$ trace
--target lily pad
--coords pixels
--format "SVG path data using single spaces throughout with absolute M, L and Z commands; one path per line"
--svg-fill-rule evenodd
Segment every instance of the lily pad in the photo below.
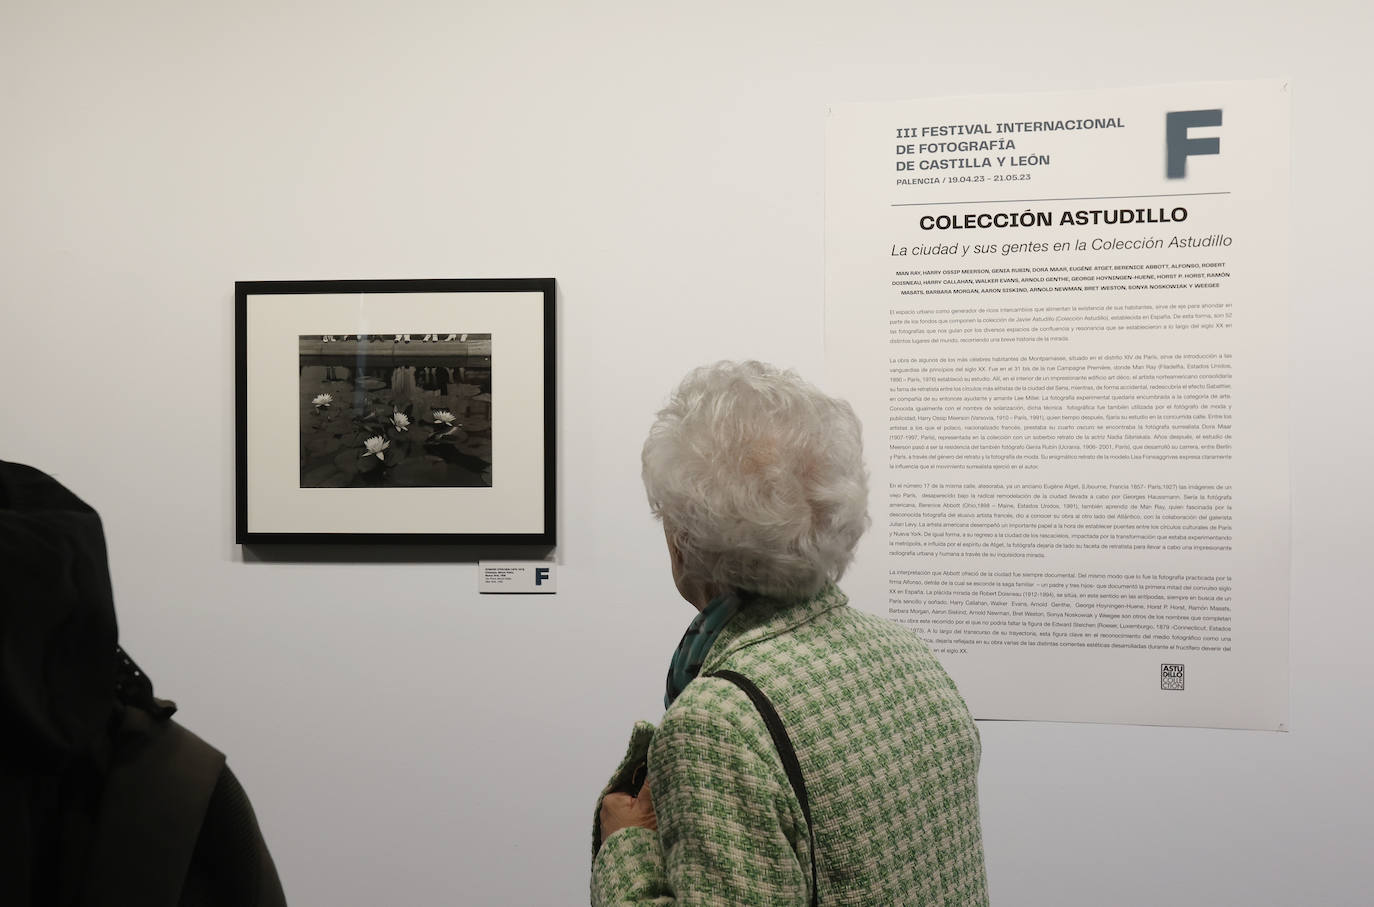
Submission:
M 358 455 L 352 450 L 343 450 L 336 455 L 333 461 L 334 468 L 341 474 L 350 479 L 358 474 L 360 465 Z M 367 458 L 370 460 L 375 458 Z
M 468 438 L 468 434 L 460 429 L 456 428 L 450 428 L 434 432 L 428 440 L 429 444 L 444 443 L 455 443 L 463 441 Z
M 491 465 L 490 461 L 465 453 L 453 446 L 447 445 L 441 445 L 430 449 L 439 457 L 463 474 L 471 477 L 472 481 L 458 481 L 451 484 L 468 485 L 480 484 L 477 480 L 483 472 L 489 469 Z
M 492 441 L 488 438 L 472 437 L 456 445 L 457 449 L 461 452 L 480 459 L 489 464 L 492 460 Z
M 446 484 L 446 467 L 443 461 L 437 458 L 425 457 L 414 457 L 392 470 L 387 479 L 394 485 L 428 487 Z
M 465 431 L 471 433 L 477 433 L 486 431 L 490 429 L 491 423 L 490 419 L 483 415 L 477 415 L 473 414 L 465 417 L 458 421 L 458 426 Z
M 323 457 L 331 455 L 337 450 L 339 443 L 335 438 L 327 436 L 308 438 L 304 444 L 308 455 L 312 457 Z

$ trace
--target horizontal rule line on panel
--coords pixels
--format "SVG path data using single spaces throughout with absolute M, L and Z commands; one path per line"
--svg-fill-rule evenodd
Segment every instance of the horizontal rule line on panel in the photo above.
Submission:
M 1231 191 L 1176 193 L 1164 194 L 1075 197 L 1023 199 L 1006 199 L 996 200 L 980 199 L 960 201 L 892 203 L 893 207 L 952 205 L 999 204 L 1014 204 L 1056 201 L 1133 199 L 1140 198 L 1171 198 L 1197 196 L 1228 195 Z

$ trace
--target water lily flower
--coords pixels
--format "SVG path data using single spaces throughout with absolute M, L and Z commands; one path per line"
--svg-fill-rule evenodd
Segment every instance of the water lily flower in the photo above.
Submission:
M 332 395 L 326 393 L 315 396 L 312 401 L 312 405 L 318 408 L 324 408 L 330 406 L 333 401 Z
M 398 411 L 394 411 L 392 418 L 392 424 L 400 431 L 407 431 L 410 423 L 409 417 Z
M 390 446 L 390 442 L 385 440 L 379 436 L 374 436 L 365 440 L 365 445 L 367 449 L 363 456 L 375 455 L 379 461 L 384 461 L 383 452 Z
M 452 412 L 445 410 L 437 410 L 433 412 L 433 416 L 436 423 L 446 425 L 452 425 L 456 418 Z

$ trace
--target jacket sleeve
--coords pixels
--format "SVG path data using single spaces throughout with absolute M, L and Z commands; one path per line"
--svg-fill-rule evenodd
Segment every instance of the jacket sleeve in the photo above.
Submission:
M 809 838 L 800 810 L 761 718 L 743 693 L 738 693 L 743 709 L 696 709 L 683 700 L 667 713 L 650 749 L 648 776 L 659 826 L 657 834 L 647 829 L 623 829 L 607 839 L 593 862 L 592 906 L 641 905 L 803 907 L 809 903 Z M 727 683 L 700 679 L 693 683 Z

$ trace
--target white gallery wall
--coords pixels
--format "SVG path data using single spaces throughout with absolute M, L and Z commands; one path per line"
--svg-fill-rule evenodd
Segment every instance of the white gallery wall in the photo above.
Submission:
M 193 729 L 223 749 L 251 795 L 294 905 L 585 903 L 593 805 L 635 718 L 659 719 L 665 663 L 692 611 L 674 595 L 661 537 L 642 500 L 637 451 L 655 410 L 688 367 L 721 358 L 758 357 L 823 380 L 823 136 L 826 103 L 1279 76 L 1293 79 L 1292 458 L 1293 536 L 1291 733 L 984 722 L 982 789 L 988 868 L 996 905 L 1367 905 L 1374 757 L 1371 583 L 1370 247 L 1370 9 L 1354 0 L 1291 4 L 1182 0 L 1120 5 L 1091 0 L 933 4 L 853 2 L 543 3 L 176 2 L 68 3 L 5 0 L 0 18 L 0 456 L 52 471 L 104 515 L 123 642 Z M 233 543 L 233 284 L 234 280 L 550 276 L 559 280 L 559 594 L 479 598 L 475 565 L 428 552 L 244 551 Z

